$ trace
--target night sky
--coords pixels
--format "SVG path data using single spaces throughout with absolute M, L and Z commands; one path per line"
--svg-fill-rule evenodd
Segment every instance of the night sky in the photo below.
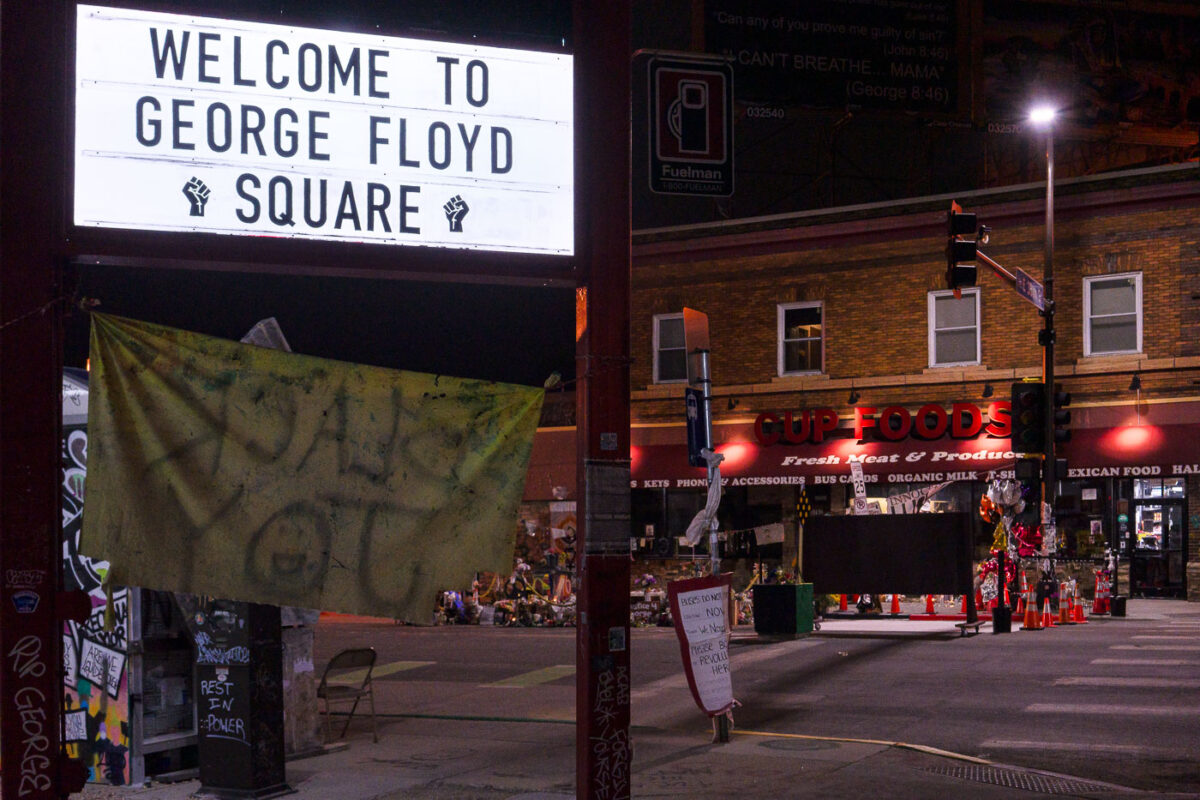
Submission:
M 385 367 L 538 386 L 555 370 L 568 380 L 574 375 L 574 289 L 353 278 L 305 277 L 88 265 L 79 267 L 79 294 L 101 301 L 96 310 L 237 340 L 262 318 L 275 316 L 294 352 Z M 68 319 L 65 366 L 83 366 L 87 355 L 87 315 L 76 312 Z

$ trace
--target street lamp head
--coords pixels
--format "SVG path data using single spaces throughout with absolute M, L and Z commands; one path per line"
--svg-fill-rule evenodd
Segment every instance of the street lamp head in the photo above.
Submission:
M 1029 120 L 1033 125 L 1043 127 L 1048 126 L 1054 122 L 1058 111 L 1051 105 L 1037 105 L 1031 109 L 1029 116 Z

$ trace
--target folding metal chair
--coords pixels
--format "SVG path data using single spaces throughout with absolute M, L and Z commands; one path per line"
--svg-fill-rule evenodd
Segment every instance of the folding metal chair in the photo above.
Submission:
M 360 700 L 365 698 L 369 701 L 372 725 L 373 741 L 378 742 L 371 676 L 377 653 L 373 648 L 344 649 L 332 658 L 326 668 L 317 689 L 317 698 L 324 703 L 323 714 L 324 718 L 325 740 L 329 741 L 331 705 L 335 703 L 352 703 L 348 716 L 339 738 L 344 738 Z

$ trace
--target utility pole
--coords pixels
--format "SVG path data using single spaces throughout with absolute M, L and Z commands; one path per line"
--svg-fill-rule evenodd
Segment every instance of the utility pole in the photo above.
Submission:
M 576 642 L 576 796 L 582 800 L 622 800 L 631 796 L 630 687 L 629 623 L 630 619 L 630 413 L 629 352 L 631 241 L 630 143 L 631 71 L 631 0 L 573 1 L 576 257 L 585 300 L 584 329 L 577 342 L 577 567 L 579 579 Z

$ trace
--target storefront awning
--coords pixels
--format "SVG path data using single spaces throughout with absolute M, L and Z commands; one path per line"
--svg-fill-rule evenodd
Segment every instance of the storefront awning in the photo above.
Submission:
M 834 438 L 821 443 L 760 445 L 754 438 L 752 425 L 722 425 L 715 428 L 716 449 L 726 457 L 721 469 L 728 486 L 792 485 L 849 482 L 851 460 L 861 460 L 867 483 L 938 483 L 950 480 L 985 480 L 991 470 L 1011 470 L 1016 460 L 1008 440 L 984 435 L 973 439 L 904 440 L 892 442 Z M 1059 456 L 1068 460 L 1067 480 L 1100 477 L 1168 477 L 1200 473 L 1200 423 L 1182 424 L 1139 424 L 1074 430 L 1071 442 L 1059 446 Z M 632 434 L 631 488 L 703 488 L 706 484 L 706 470 L 689 466 L 683 426 L 634 427 Z M 555 498 L 555 489 L 575 498 L 575 430 L 565 428 L 539 431 L 535 441 L 525 493 L 526 500 Z
M 836 439 L 817 444 L 763 446 L 755 442 L 726 442 L 715 447 L 725 458 L 720 468 L 730 486 L 779 485 L 850 482 L 850 463 L 861 462 L 867 483 L 936 483 L 951 480 L 984 480 L 989 471 L 1012 469 L 1016 457 L 1009 449 L 1009 439 L 982 437 L 977 439 L 885 442 Z M 632 479 L 634 488 L 682 488 L 705 486 L 705 469 L 688 467 L 686 445 L 635 445 L 632 454 Z
M 728 441 L 715 446 L 726 458 L 720 468 L 729 485 L 775 485 L 850 482 L 850 462 L 860 460 L 867 483 L 934 483 L 952 480 L 986 480 L 988 471 L 1012 469 L 1017 456 L 1009 449 L 1009 440 L 983 436 L 972 439 L 907 440 L 888 442 L 835 439 L 819 444 L 764 446 L 752 441 Z M 1146 424 L 1074 431 L 1071 442 L 1059 446 L 1058 456 L 1068 460 L 1067 480 L 1094 477 L 1167 477 L 1200 473 L 1200 425 L 1154 425 Z M 632 480 L 635 488 L 684 488 L 705 486 L 705 469 L 689 467 L 685 444 L 634 445 L 632 456 Z

